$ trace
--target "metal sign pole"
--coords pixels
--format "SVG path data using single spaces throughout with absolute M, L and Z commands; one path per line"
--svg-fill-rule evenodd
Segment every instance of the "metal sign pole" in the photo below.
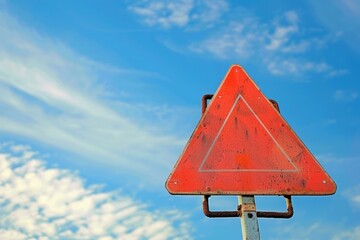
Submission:
M 243 240 L 260 240 L 260 234 L 259 230 L 258 221 L 255 204 L 255 199 L 253 195 L 249 196 L 238 196 L 238 201 L 241 206 L 241 223 Z

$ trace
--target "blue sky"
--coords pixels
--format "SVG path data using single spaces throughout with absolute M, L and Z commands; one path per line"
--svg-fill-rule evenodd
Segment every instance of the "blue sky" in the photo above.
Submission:
M 0 200 L 1 208 L 0 233 L 1 239 L 144 239 L 218 239 L 222 236 L 241 238 L 240 220 L 236 219 L 207 219 L 201 211 L 201 196 L 171 196 L 165 190 L 164 183 L 200 117 L 201 95 L 208 93 L 214 93 L 231 64 L 242 65 L 268 98 L 277 99 L 283 116 L 339 186 L 335 195 L 323 197 L 294 197 L 295 216 L 289 220 L 259 220 L 262 239 L 360 239 L 360 181 L 358 175 L 360 168 L 360 88 L 359 79 L 360 30 L 360 4 L 354 0 L 318 2 L 306 1 L 218 1 L 185 0 L 173 1 L 39 1 L 12 1 L 0 0 Z M 284 204 L 280 197 L 260 197 L 256 199 L 260 210 L 283 210 Z M 213 199 L 213 209 L 235 209 L 237 202 L 235 197 L 217 197 Z

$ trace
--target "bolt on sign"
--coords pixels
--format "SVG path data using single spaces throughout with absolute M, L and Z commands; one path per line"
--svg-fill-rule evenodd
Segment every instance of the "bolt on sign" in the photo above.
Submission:
M 244 70 L 239 65 L 233 65 L 228 72 L 220 86 L 215 93 L 166 182 L 166 188 L 172 194 L 225 195 L 328 195 L 335 193 L 337 186 L 270 101 L 264 95 Z

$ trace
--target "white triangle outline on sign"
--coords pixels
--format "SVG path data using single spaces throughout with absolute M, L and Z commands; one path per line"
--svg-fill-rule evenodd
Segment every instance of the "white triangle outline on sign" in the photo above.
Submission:
M 250 106 L 244 97 L 240 94 L 239 94 L 225 119 L 216 136 L 209 149 L 201 163 L 198 169 L 198 172 L 298 172 L 299 170 L 285 151 L 281 146 L 276 140 L 258 116 Z M 240 99 L 242 99 L 251 112 L 255 117 L 264 129 L 268 134 L 280 151 L 294 168 L 294 170 L 269 169 L 203 169 L 203 167 L 220 135 L 227 122 L 235 108 L 235 107 Z

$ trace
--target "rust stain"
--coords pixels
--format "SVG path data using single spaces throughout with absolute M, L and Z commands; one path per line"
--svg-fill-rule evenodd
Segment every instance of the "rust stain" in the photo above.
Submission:
M 306 186 L 306 180 L 304 179 L 303 178 L 300 182 L 301 185 L 304 189 Z

